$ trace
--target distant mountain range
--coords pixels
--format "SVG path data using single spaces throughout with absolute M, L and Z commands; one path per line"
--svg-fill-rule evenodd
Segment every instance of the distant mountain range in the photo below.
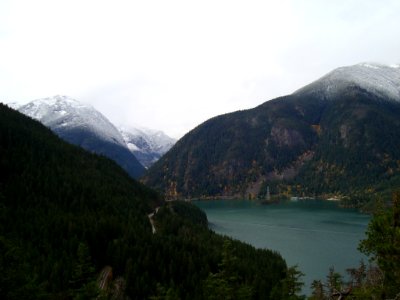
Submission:
M 141 176 L 145 170 L 144 166 L 148 167 L 171 147 L 174 141 L 161 132 L 158 133 L 161 138 L 157 139 L 155 134 L 151 134 L 142 130 L 143 135 L 139 135 L 137 130 L 130 128 L 133 132 L 132 134 L 128 131 L 121 132 L 103 115 L 90 105 L 84 104 L 76 100 L 66 96 L 55 96 L 48 98 L 40 99 L 32 101 L 24 105 L 11 104 L 12 107 L 29 116 L 39 121 L 51 129 L 58 135 L 65 140 L 69 142 L 82 147 L 85 149 L 108 157 L 115 161 L 129 173 L 132 177 L 137 178 Z M 151 141 L 151 147 L 146 147 L 145 143 L 139 143 L 140 139 L 147 141 Z M 136 137 L 129 140 L 125 140 L 131 136 Z M 135 153 L 140 153 L 140 156 L 136 157 Z
M 253 109 L 226 114 L 208 120 L 187 134 L 163 157 L 150 169 L 144 179 L 147 184 L 167 194 L 169 198 L 218 197 L 225 196 L 232 197 L 264 198 L 269 186 L 271 194 L 307 196 L 322 195 L 328 196 L 361 195 L 383 193 L 400 182 L 400 65 L 387 66 L 376 64 L 364 63 L 352 66 L 339 68 L 290 95 L 268 101 Z

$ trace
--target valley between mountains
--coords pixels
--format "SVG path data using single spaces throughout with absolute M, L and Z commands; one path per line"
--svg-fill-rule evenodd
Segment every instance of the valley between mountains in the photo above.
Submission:
M 32 101 L 25 105 L 13 106 L 19 111 L 40 121 L 65 140 L 93 152 L 104 155 L 114 160 L 134 178 L 140 178 L 144 183 L 165 195 L 167 199 L 220 198 L 239 198 L 264 200 L 268 197 L 312 197 L 341 199 L 344 205 L 361 207 L 370 200 L 372 195 L 379 195 L 386 198 L 390 197 L 390 190 L 400 182 L 400 65 L 360 64 L 339 68 L 289 95 L 267 101 L 252 109 L 217 116 L 197 126 L 177 142 L 161 131 L 123 125 L 116 126 L 94 108 L 63 95 Z
M 278 299 L 289 300 L 306 298 L 302 293 L 302 273 L 296 265 L 290 267 L 278 251 L 259 249 L 229 237 L 216 234 L 209 226 L 206 214 L 196 206 L 181 200 L 234 198 L 257 200 L 246 204 L 274 203 L 276 199 L 306 197 L 340 199 L 344 206 L 377 208 L 366 232 L 366 239 L 360 242 L 359 250 L 370 257 L 373 263 L 368 269 L 364 263 L 350 270 L 350 282 L 344 282 L 339 274 L 330 269 L 326 282 L 312 281 L 310 300 L 343 299 L 348 296 L 358 299 L 393 299 L 399 295 L 400 273 L 400 191 L 400 66 L 364 63 L 337 69 L 291 94 L 267 101 L 252 109 L 221 115 L 207 120 L 176 141 L 159 131 L 113 124 L 101 113 L 91 106 L 65 96 L 57 96 L 33 101 L 23 105 L 0 105 L 0 299 Z M 288 230 L 307 231 L 289 225 Z

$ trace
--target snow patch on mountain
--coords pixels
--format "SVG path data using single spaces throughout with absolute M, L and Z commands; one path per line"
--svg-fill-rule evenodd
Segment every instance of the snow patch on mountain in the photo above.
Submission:
M 17 102 L 9 102 L 11 103 L 6 103 L 7 106 L 15 110 L 17 110 L 23 105 Z
M 130 143 L 128 141 L 127 145 L 130 151 L 133 152 L 137 151 L 141 151 L 142 150 L 135 145 L 136 144 Z
M 324 95 L 327 99 L 331 99 L 343 92 L 347 88 L 354 86 L 360 87 L 378 96 L 396 101 L 400 101 L 400 65 L 386 65 L 374 63 L 361 63 L 356 65 L 338 68 L 329 73 L 316 81 L 294 92 L 295 94 L 318 93 Z
M 148 168 L 153 164 L 173 146 L 176 142 L 176 140 L 170 137 L 163 132 L 158 130 L 155 130 L 138 126 L 119 126 L 118 128 L 122 135 L 128 147 L 132 152 L 145 167 Z

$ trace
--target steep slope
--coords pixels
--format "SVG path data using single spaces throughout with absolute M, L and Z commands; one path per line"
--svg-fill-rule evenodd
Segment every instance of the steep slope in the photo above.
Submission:
M 141 127 L 123 126 L 119 126 L 118 128 L 125 142 L 130 150 L 145 168 L 149 168 L 163 155 L 175 144 L 176 140 L 166 135 L 164 132 Z
M 400 69 L 396 66 L 390 67 L 367 64 L 361 64 L 354 66 L 338 69 L 317 81 L 291 95 L 269 101 L 253 109 L 224 115 L 209 120 L 199 126 L 185 136 L 158 162 L 147 173 L 145 180 L 149 185 L 166 192 L 169 197 L 216 197 L 225 196 L 248 197 L 263 197 L 267 186 L 271 187 L 271 194 L 288 193 L 297 195 L 332 194 L 346 194 L 378 189 L 377 184 L 388 182 L 400 173 L 400 124 L 399 79 Z
M 56 96 L 54 97 L 35 100 L 17 108 L 21 112 L 39 121 L 51 129 L 58 135 L 65 140 L 69 142 L 82 147 L 87 150 L 107 156 L 115 161 L 129 173 L 132 177 L 136 178 L 142 175 L 144 171 L 144 167 L 140 164 L 134 155 L 130 152 L 125 143 L 123 138 L 117 129 L 100 113 L 92 107 L 65 96 Z
M 233 263 L 229 265 L 229 275 L 234 274 L 235 280 L 229 288 L 231 292 L 243 286 L 252 291 L 252 299 L 269 299 L 273 290 L 282 291 L 281 282 L 286 272 L 286 264 L 280 256 L 272 251 L 260 250 L 236 241 L 229 241 L 230 248 L 225 250 L 224 243 L 228 240 L 215 234 L 207 228 L 205 214 L 188 203 L 173 203 L 166 207 L 156 193 L 132 179 L 114 162 L 104 157 L 89 153 L 76 146 L 66 143 L 41 124 L 1 104 L 0 106 L 0 299 L 137 299 L 166 298 L 166 294 L 181 299 L 206 299 L 207 293 L 205 283 L 211 272 L 219 272 L 223 256 L 230 258 Z M 161 205 L 154 219 L 158 234 L 153 234 L 147 215 Z

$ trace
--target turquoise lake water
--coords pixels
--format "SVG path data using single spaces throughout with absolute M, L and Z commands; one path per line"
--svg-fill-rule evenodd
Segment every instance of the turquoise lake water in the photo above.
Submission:
M 205 211 L 210 224 L 210 228 L 216 232 L 248 243 L 258 248 L 266 248 L 278 251 L 290 266 L 297 264 L 302 272 L 306 274 L 303 280 L 305 284 L 303 292 L 309 295 L 311 282 L 315 279 L 325 280 L 330 267 L 334 266 L 336 271 L 345 274 L 346 268 L 358 266 L 361 259 L 367 260 L 357 249 L 360 240 L 365 237 L 365 231 L 371 216 L 359 213 L 355 210 L 339 208 L 336 202 L 319 200 L 300 200 L 296 202 L 284 202 L 277 204 L 263 205 L 253 201 L 229 200 L 217 200 L 215 201 L 194 201 L 193 203 Z

